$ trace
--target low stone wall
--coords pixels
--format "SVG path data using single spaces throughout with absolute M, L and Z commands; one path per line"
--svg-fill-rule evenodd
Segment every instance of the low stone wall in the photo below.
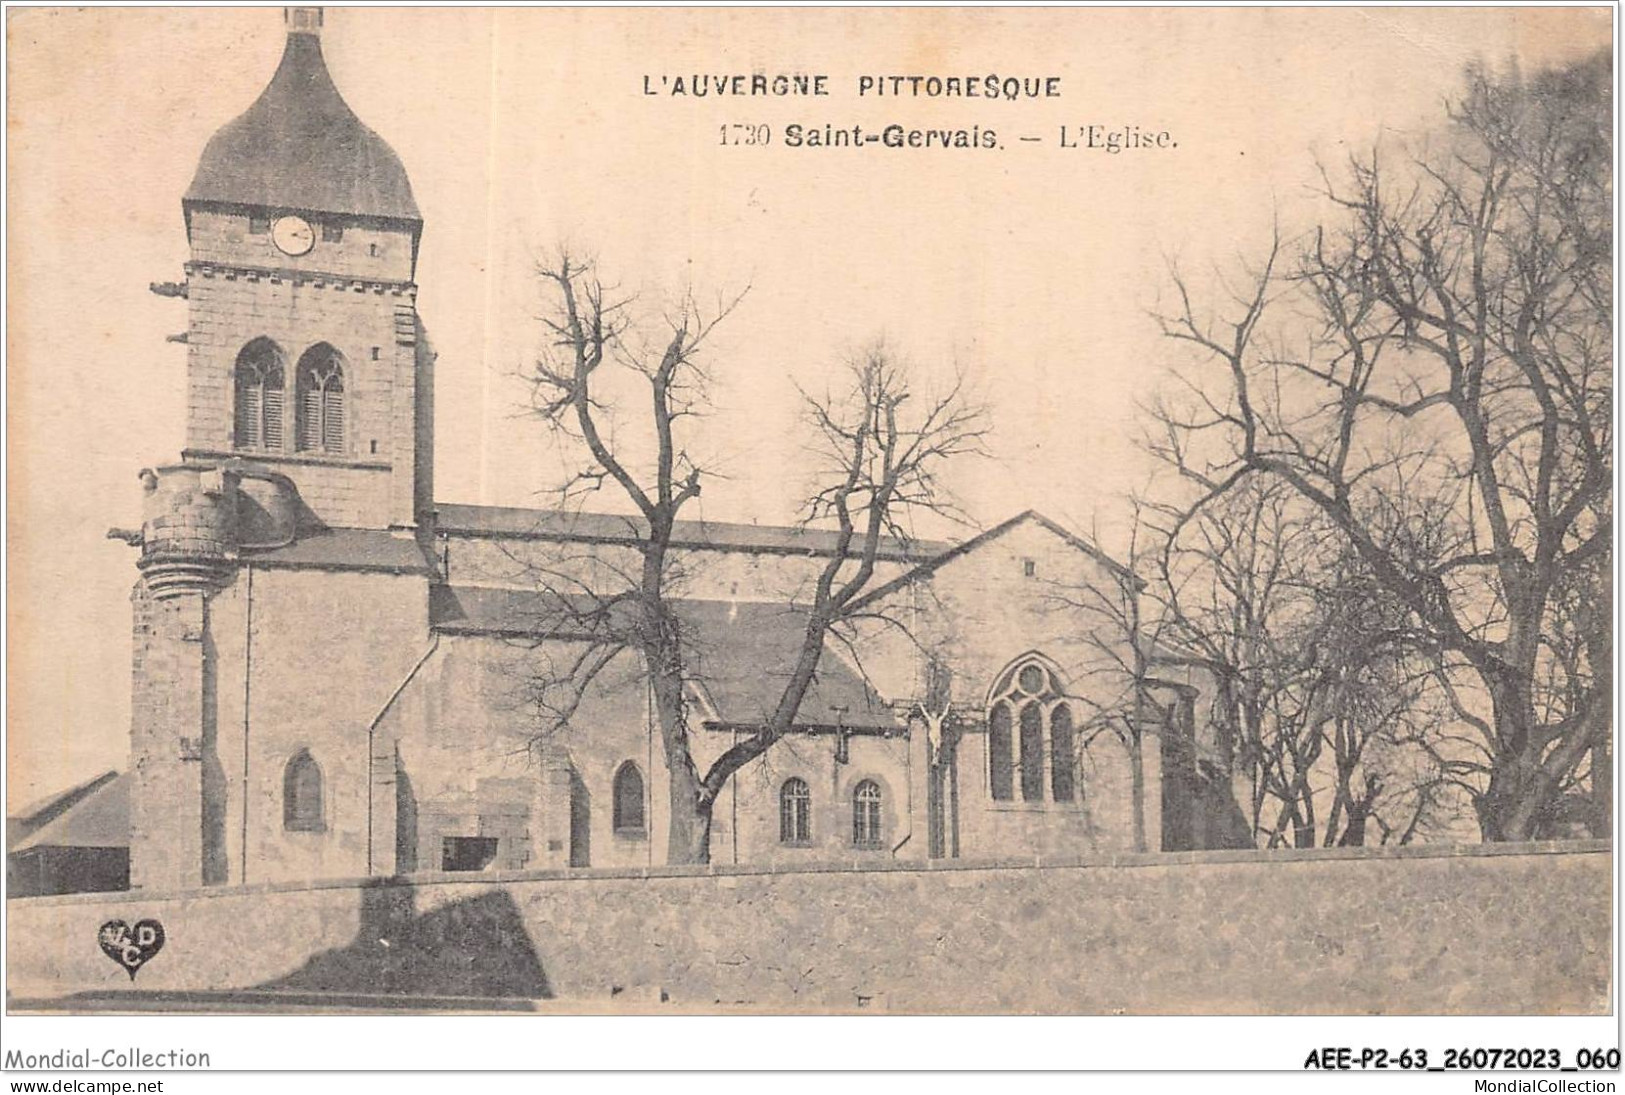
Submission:
M 754 1007 L 764 1010 L 1045 1013 L 1601 1013 L 1609 1006 L 1612 858 L 1605 841 L 1566 844 L 1259 852 L 1208 852 L 1017 863 L 912 865 L 834 864 L 786 873 L 726 867 L 524 872 L 288 886 L 229 887 L 167 895 L 140 893 L 29 898 L 7 901 L 8 995 L 13 1002 L 87 992 L 236 990 L 580 1001 L 583 1010 Z M 132 980 L 97 947 L 97 928 L 114 919 L 161 921 L 166 944 Z

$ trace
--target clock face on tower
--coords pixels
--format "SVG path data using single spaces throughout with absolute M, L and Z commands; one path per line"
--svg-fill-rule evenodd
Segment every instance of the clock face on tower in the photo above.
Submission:
M 282 216 L 276 220 L 272 228 L 272 240 L 276 247 L 288 256 L 300 256 L 310 251 L 315 241 L 315 233 L 310 223 L 299 216 Z

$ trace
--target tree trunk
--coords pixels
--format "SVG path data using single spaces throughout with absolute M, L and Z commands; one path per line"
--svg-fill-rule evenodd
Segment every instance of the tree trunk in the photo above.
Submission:
M 1530 789 L 1525 763 L 1519 755 L 1500 758 L 1492 770 L 1486 792 L 1474 801 L 1484 842 L 1512 842 L 1532 839 L 1539 804 L 1532 800 L 1538 795 Z
M 1303 821 L 1294 816 L 1294 846 L 1298 848 L 1316 848 L 1316 830 L 1312 821 Z
M 1567 821 L 1567 811 L 1560 809 L 1560 787 L 1592 746 L 1590 735 L 1580 729 L 1574 730 L 1542 759 L 1532 745 L 1492 770 L 1489 789 L 1480 808 L 1480 821 L 1485 840 L 1512 841 L 1559 838 L 1566 834 L 1545 823 Z
M 1593 837 L 1606 838 L 1613 833 L 1613 774 L 1611 754 L 1611 744 L 1606 735 L 1592 748 L 1591 767 L 1592 772 L 1591 781 L 1592 813 L 1590 832 Z
M 653 702 L 660 731 L 669 784 L 667 864 L 709 864 L 713 800 L 706 796 L 690 750 L 690 737 L 686 719 L 682 653 L 676 639 L 677 629 L 673 621 L 665 621 L 659 632 L 660 642 L 647 652 L 646 664 L 649 669 Z
M 1337 842 L 1338 846 L 1347 847 L 1359 847 L 1364 845 L 1365 841 L 1366 819 L 1365 815 L 1351 811 L 1347 825 Z
M 1534 727 L 1533 710 L 1526 691 L 1510 672 L 1502 679 L 1487 675 L 1486 681 L 1492 702 L 1494 729 L 1501 746 L 1494 760 L 1485 792 L 1474 801 L 1483 840 L 1487 842 L 1513 842 L 1534 839 L 1536 828 L 1548 805 L 1549 782 L 1541 779 L 1531 738 Z
M 1143 734 L 1137 721 L 1130 727 L 1131 743 L 1131 797 L 1134 852 L 1147 852 L 1145 816 L 1145 783 L 1143 765 Z
M 687 764 L 670 766 L 670 796 L 667 864 L 706 864 L 710 862 L 710 840 L 713 802 L 701 800 L 699 781 L 692 776 L 692 770 Z

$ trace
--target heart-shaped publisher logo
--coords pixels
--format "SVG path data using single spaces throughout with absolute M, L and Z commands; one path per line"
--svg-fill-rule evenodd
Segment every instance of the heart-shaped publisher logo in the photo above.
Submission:
M 132 927 L 122 920 L 116 919 L 104 923 L 98 931 L 98 942 L 103 952 L 126 970 L 133 981 L 139 969 L 159 953 L 165 942 L 164 929 L 159 921 L 152 919 L 142 919 Z

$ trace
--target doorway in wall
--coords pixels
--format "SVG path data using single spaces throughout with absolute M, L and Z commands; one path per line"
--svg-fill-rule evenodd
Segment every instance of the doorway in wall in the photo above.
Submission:
M 591 809 L 590 794 L 586 785 L 578 773 L 572 769 L 570 777 L 569 867 L 590 867 L 590 829 Z
M 486 869 L 495 861 L 498 852 L 499 842 L 497 837 L 485 837 L 449 836 L 442 839 L 442 858 L 441 869 L 445 871 L 478 871 Z

